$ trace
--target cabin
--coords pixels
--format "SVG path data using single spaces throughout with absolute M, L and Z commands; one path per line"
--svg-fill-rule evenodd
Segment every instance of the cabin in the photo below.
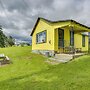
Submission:
M 89 27 L 78 22 L 74 20 L 69 20 L 53 21 L 42 18 L 39 17 L 36 22 L 34 27 L 31 33 L 32 39 L 32 51 L 36 53 L 45 54 L 48 52 L 50 56 L 54 56 L 57 53 L 64 53 L 68 54 L 67 53 L 71 54 L 73 53 L 88 52 L 88 47 L 89 37 L 88 32 L 90 32 L 90 27 Z

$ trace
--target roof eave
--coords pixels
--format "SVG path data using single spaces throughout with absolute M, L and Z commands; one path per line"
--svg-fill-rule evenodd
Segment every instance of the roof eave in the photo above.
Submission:
M 31 33 L 30 36 L 32 36 L 38 23 L 40 19 L 39 16 L 34 26 L 34 28 L 33 28 Z

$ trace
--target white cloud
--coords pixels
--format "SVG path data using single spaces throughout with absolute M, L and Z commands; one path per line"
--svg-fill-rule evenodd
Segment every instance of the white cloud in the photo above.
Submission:
M 11 35 L 17 39 L 23 41 L 27 41 L 25 40 L 29 41 L 30 37 L 30 33 L 35 23 L 36 19 L 40 16 L 46 18 L 50 20 L 54 20 L 57 21 L 55 20 L 70 19 L 74 19 L 82 23 L 90 26 L 90 11 L 89 13 L 90 7 L 90 0 L 8 0 L 10 1 L 6 0 L 2 0 L 2 2 L 4 6 L 4 9 L 1 5 L 0 8 L 0 24 L 4 29 L 5 34 L 10 35 Z

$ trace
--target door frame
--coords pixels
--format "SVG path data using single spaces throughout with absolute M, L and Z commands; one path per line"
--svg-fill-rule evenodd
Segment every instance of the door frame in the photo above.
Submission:
M 60 28 L 58 28 L 58 48 L 60 48 L 60 47 L 63 48 L 64 47 L 64 30 Z M 62 31 L 63 35 L 62 35 L 62 39 L 61 39 L 62 44 L 60 43 L 60 40 L 59 40 L 60 38 L 59 36 L 60 36 L 60 33 L 59 32 Z M 60 44 L 61 44 L 61 45 Z

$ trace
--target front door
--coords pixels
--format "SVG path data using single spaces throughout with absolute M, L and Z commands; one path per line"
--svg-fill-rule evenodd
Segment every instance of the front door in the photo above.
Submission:
M 60 48 L 64 47 L 64 30 L 59 28 L 58 31 L 58 48 Z

